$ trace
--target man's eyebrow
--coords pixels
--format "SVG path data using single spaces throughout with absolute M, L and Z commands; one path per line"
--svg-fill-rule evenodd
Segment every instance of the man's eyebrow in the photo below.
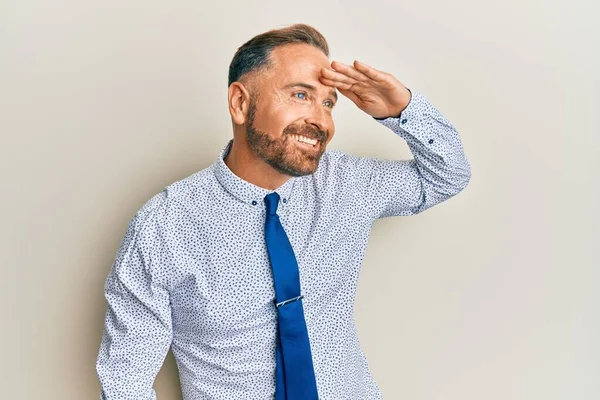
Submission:
M 303 87 L 311 91 L 316 91 L 316 87 L 312 85 L 306 83 L 300 82 L 296 82 L 285 86 L 285 89 L 287 89 L 295 87 Z M 338 101 L 338 97 L 337 93 L 334 88 L 331 92 L 330 90 L 330 96 L 334 98 L 336 103 Z

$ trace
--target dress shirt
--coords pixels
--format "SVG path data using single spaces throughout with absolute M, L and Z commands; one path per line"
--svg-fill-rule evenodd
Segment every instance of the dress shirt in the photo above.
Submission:
M 177 363 L 184 400 L 262 400 L 274 398 L 275 384 L 276 313 L 273 281 L 264 238 L 265 208 L 264 197 L 273 191 L 259 187 L 236 176 L 223 161 L 233 144 L 230 139 L 212 165 L 167 187 L 144 204 L 131 221 L 106 282 L 105 294 L 108 304 L 103 335 L 96 366 L 101 388 L 101 398 L 111 400 L 156 399 L 152 385 L 168 351 L 171 347 Z M 456 129 L 421 93 L 413 92 L 411 101 L 399 117 L 375 119 L 407 142 L 414 157 L 410 160 L 388 160 L 350 155 L 330 149 L 324 153 L 314 174 L 290 179 L 276 190 L 280 196 L 278 213 L 298 260 L 306 322 L 309 334 L 320 400 L 366 400 L 382 398 L 360 345 L 355 323 L 354 306 L 358 279 L 372 225 L 379 218 L 417 214 L 459 193 L 470 180 L 470 168 Z

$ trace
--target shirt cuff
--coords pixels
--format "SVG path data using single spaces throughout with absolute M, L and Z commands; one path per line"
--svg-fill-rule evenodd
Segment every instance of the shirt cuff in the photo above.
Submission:
M 428 112 L 432 107 L 426 98 L 420 93 L 416 91 L 412 93 L 410 102 L 398 117 L 389 117 L 381 119 L 376 119 L 377 122 L 387 127 L 408 141 L 410 144 L 415 141 L 432 145 L 435 133 L 427 123 L 427 117 Z

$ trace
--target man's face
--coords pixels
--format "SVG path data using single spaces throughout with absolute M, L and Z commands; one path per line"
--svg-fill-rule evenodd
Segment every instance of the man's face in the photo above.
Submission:
M 320 68 L 329 68 L 329 61 L 326 55 L 313 46 L 302 44 L 294 44 L 275 48 L 271 54 L 272 67 L 256 77 L 255 86 L 258 96 L 254 96 L 250 103 L 247 130 L 249 144 L 254 153 L 278 171 L 291 176 L 301 176 L 315 173 L 320 159 L 334 135 L 334 125 L 332 117 L 332 110 L 337 100 L 335 88 L 323 85 L 319 80 Z

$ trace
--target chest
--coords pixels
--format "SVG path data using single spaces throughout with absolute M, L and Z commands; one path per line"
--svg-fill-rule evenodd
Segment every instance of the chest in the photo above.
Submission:
M 200 218 L 194 223 L 196 227 L 175 238 L 176 246 L 185 254 L 177 268 L 177 277 L 171 299 L 176 321 L 187 326 L 189 331 L 201 331 L 217 335 L 226 331 L 231 335 L 252 332 L 261 327 L 275 325 L 276 312 L 273 304 L 275 297 L 272 274 L 264 237 L 264 211 L 251 213 L 236 208 L 213 210 L 213 213 L 228 212 L 226 218 L 210 220 Z M 337 207 L 326 207 L 298 202 L 280 210 L 280 219 L 292 246 L 298 263 L 307 324 L 333 299 L 333 295 L 348 288 L 352 291 L 355 286 L 370 227 L 355 208 L 340 203 Z

